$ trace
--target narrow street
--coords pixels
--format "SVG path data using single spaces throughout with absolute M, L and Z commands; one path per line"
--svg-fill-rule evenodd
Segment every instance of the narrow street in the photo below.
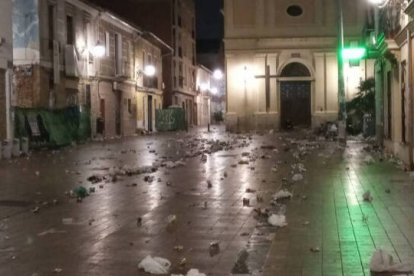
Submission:
M 213 127 L 210 133 L 201 128 L 188 132 L 168 133 L 93 142 L 53 151 L 47 150 L 32 153 L 29 157 L 0 162 L 0 275 L 150 275 L 138 269 L 139 262 L 148 255 L 165 258 L 172 262 L 170 274 L 184 274 L 192 267 L 207 275 L 369 275 L 369 263 L 375 248 L 382 248 L 392 253 L 397 262 L 412 262 L 414 255 L 414 185 L 408 174 L 391 161 L 368 149 L 373 148 L 358 141 L 349 141 L 345 148 L 304 131 L 298 132 L 239 135 L 226 133 L 222 127 Z M 287 225 L 283 227 L 270 226 L 267 217 L 273 214 L 285 215 Z M 293 194 L 292 198 L 272 200 L 273 195 L 284 188 Z M 371 201 L 364 201 L 363 194 L 370 190 Z M 78 187 L 84 187 L 89 196 L 83 197 L 85 191 Z

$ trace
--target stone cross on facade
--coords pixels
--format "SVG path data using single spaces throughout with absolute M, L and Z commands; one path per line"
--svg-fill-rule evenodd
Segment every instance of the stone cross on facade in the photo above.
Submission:
M 270 72 L 270 67 L 268 64 L 267 60 L 267 56 L 266 55 L 265 62 L 265 74 L 263 75 L 257 75 L 254 77 L 258 79 L 260 78 L 264 78 L 265 80 L 265 86 L 266 104 L 266 112 L 269 112 L 270 110 L 270 82 L 271 78 L 275 78 L 278 76 L 276 75 L 271 75 Z

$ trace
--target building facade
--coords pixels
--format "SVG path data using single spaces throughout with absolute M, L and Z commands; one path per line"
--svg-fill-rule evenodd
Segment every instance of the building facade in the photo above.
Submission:
M 380 19 L 379 30 L 380 38 L 377 47 L 379 54 L 375 65 L 376 89 L 378 100 L 376 104 L 376 116 L 377 134 L 378 142 L 384 145 L 386 151 L 402 160 L 410 169 L 414 169 L 413 158 L 414 134 L 413 124 L 414 120 L 413 105 L 414 93 L 412 89 L 414 73 L 413 72 L 414 61 L 413 57 L 414 29 L 414 1 L 388 1 L 386 6 L 380 8 Z
M 207 126 L 210 122 L 210 114 L 211 96 L 213 87 L 212 86 L 212 72 L 208 69 L 202 65 L 198 65 L 196 76 L 196 80 L 197 94 L 195 103 L 197 112 L 196 115 L 196 124 L 199 126 Z
M 225 52 L 227 87 L 227 112 L 225 118 L 227 129 L 233 131 L 239 131 L 255 129 L 278 129 L 287 125 L 315 127 L 326 121 L 335 121 L 338 116 L 338 64 L 337 60 L 338 30 L 338 7 L 336 1 L 302 0 L 293 2 L 286 0 L 260 0 L 256 1 L 242 0 L 228 0 L 224 2 L 225 24 Z M 367 1 L 352 0 L 343 2 L 345 46 L 361 44 L 361 31 L 366 19 Z M 356 92 L 360 82 L 373 74 L 373 61 L 366 60 L 356 64 L 344 63 L 346 99 L 351 99 Z
M 5 0 L 0 2 L 0 141 L 7 139 L 11 139 L 13 136 L 13 112 L 11 108 L 11 103 L 13 95 L 11 83 L 12 81 L 13 50 L 12 27 L 12 0 Z
M 158 36 L 175 50 L 171 53 L 165 53 L 163 60 L 163 74 L 164 90 L 163 107 L 166 108 L 173 105 L 185 108 L 187 124 L 191 125 L 196 124 L 196 115 L 197 111 L 195 103 L 196 91 L 196 74 L 197 66 L 196 62 L 195 17 L 195 8 L 193 0 L 124 0 L 121 6 L 116 1 L 110 0 L 90 0 L 93 2 L 100 4 L 135 23 L 135 24 L 148 30 Z
M 162 100 L 162 60 L 160 47 L 168 47 L 152 33 L 147 33 L 105 10 L 86 1 L 72 0 L 15 0 L 13 18 L 15 43 L 14 50 L 14 63 L 16 95 L 16 106 L 20 108 L 55 110 L 70 108 L 77 110 L 89 118 L 89 126 L 92 136 L 102 135 L 106 137 L 133 135 L 140 129 L 153 131 L 154 127 L 155 110 L 160 107 Z M 25 14 L 30 14 L 31 23 L 27 25 Z M 151 66 L 151 74 L 147 74 L 147 66 Z

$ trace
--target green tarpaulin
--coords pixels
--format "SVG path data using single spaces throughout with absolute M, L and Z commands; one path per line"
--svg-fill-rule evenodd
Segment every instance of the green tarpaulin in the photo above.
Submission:
M 47 144 L 57 146 L 62 146 L 67 145 L 74 141 L 81 141 L 90 137 L 90 119 L 89 112 L 81 112 L 78 107 L 71 107 L 57 110 L 39 109 L 31 109 L 15 108 L 15 134 L 17 138 L 22 137 L 27 137 L 31 138 L 31 141 L 41 141 Z
M 178 107 L 169 107 L 171 108 L 156 111 L 156 127 L 157 131 L 168 131 L 185 130 L 186 125 L 185 122 L 185 112 L 182 108 Z

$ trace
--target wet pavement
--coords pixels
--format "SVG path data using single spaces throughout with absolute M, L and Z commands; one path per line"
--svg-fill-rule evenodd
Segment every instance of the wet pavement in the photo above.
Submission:
M 236 135 L 225 133 L 221 127 L 214 127 L 210 134 L 203 129 L 195 129 L 189 133 L 168 133 L 89 143 L 54 151 L 35 152 L 29 157 L 0 162 L 0 275 L 150 275 L 138 269 L 138 263 L 148 255 L 166 258 L 172 262 L 171 273 L 184 274 L 192 267 L 210 275 L 369 275 L 369 261 L 375 248 L 384 248 L 392 253 L 397 261 L 414 262 L 414 185 L 405 172 L 375 152 L 366 151 L 366 145 L 360 142 L 348 142 L 346 149 L 333 142 L 327 142 L 304 131 L 269 134 Z M 267 217 L 272 214 L 285 215 L 288 224 L 283 227 L 270 226 Z M 293 194 L 291 199 L 272 200 L 272 195 L 284 188 Z M 82 199 L 71 190 L 83 186 L 90 195 Z M 373 200 L 364 202 L 363 193 L 369 190 Z M 293 181 L 300 173 L 304 180 Z

